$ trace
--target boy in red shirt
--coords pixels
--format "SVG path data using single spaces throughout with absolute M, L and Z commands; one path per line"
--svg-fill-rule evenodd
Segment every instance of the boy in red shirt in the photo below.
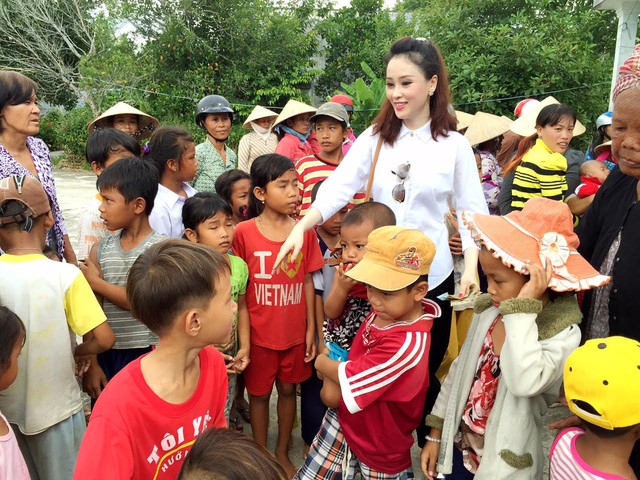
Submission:
M 157 348 L 130 363 L 112 379 L 98 399 L 81 446 L 73 479 L 97 478 L 108 479 L 175 479 L 191 446 L 202 431 L 211 426 L 226 427 L 224 409 L 227 393 L 227 375 L 222 355 L 209 345 L 228 341 L 237 306 L 231 297 L 230 268 L 225 257 L 205 246 L 176 239 L 157 243 L 140 255 L 130 270 L 126 290 L 132 313 L 160 338 Z
M 410 451 L 413 441 L 412 432 L 421 420 L 423 401 L 428 385 L 428 357 L 431 339 L 429 334 L 433 320 L 440 315 L 440 309 L 434 302 L 425 299 L 428 289 L 427 276 L 435 251 L 435 245 L 420 231 L 398 226 L 376 228 L 369 236 L 364 258 L 346 274 L 353 279 L 365 284 L 372 311 L 360 328 L 354 340 L 346 363 L 332 360 L 325 354 L 319 354 L 315 364 L 319 373 L 339 385 L 341 396 L 337 419 L 326 416 L 322 426 L 297 477 L 301 479 L 332 478 L 339 475 L 346 479 L 352 478 L 359 472 L 364 479 L 413 479 Z

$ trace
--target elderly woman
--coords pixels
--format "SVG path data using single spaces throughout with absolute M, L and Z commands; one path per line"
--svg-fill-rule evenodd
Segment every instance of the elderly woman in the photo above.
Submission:
M 58 256 L 70 263 L 77 264 L 76 256 L 70 243 L 59 203 L 57 198 L 48 147 L 43 141 L 34 137 L 39 133 L 40 110 L 38 104 L 36 83 L 24 75 L 9 71 L 0 71 L 0 179 L 15 175 L 30 175 L 39 179 L 50 199 L 54 222 L 54 226 L 47 236 L 47 243 Z
M 640 262 L 640 150 L 640 45 L 636 45 L 632 56 L 622 65 L 613 94 L 614 105 L 612 127 L 612 152 L 619 162 L 598 192 L 591 206 L 580 223 L 577 232 L 580 239 L 579 251 L 600 273 L 612 276 L 612 281 L 608 284 L 586 293 L 582 304 L 584 316 L 584 340 L 617 335 L 640 341 L 640 323 L 637 316 L 640 311 L 640 289 L 638 285 L 637 273 Z M 630 462 L 634 468 L 636 475 L 640 476 L 640 447 L 637 443 Z M 552 428 L 566 426 L 576 421 L 576 416 L 567 420 L 550 424 Z

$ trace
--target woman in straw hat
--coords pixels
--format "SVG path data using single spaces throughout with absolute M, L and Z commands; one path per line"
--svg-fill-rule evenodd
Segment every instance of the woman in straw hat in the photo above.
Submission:
M 118 102 L 89 124 L 88 129 L 89 135 L 97 130 L 107 128 L 114 128 L 130 135 L 138 140 L 143 140 L 149 138 L 151 134 L 159 125 L 158 120 L 124 102 Z
M 243 128 L 247 130 L 253 130 L 242 137 L 239 143 L 238 152 L 238 168 L 248 173 L 250 172 L 250 166 L 257 157 L 264 154 L 274 153 L 279 141 L 276 136 L 272 131 L 272 126 L 278 115 L 275 113 L 261 106 L 256 106 L 243 124 Z
M 465 138 L 475 147 L 480 157 L 482 182 L 483 191 L 490 214 L 499 215 L 498 201 L 498 197 L 502 181 L 502 175 L 501 168 L 496 159 L 495 155 L 500 145 L 501 139 L 504 133 L 508 131 L 511 121 L 505 117 L 501 117 L 483 112 L 477 112 L 465 133 Z
M 487 208 L 478 177 L 474 156 L 469 142 L 456 131 L 456 119 L 449 110 L 450 96 L 447 72 L 438 47 L 429 40 L 404 37 L 393 44 L 386 59 L 386 99 L 373 125 L 359 136 L 349 152 L 331 176 L 325 181 L 309 211 L 293 230 L 282 248 L 274 266 L 278 265 L 290 250 L 296 255 L 302 246 L 303 232 L 331 216 L 351 200 L 356 192 L 366 189 L 376 201 L 386 204 L 394 211 L 399 225 L 422 230 L 436 245 L 436 253 L 429 276 L 429 298 L 439 303 L 443 314 L 434 325 L 429 359 L 430 383 L 427 406 L 428 411 L 440 385 L 434 375 L 447 349 L 452 311 L 448 301 L 439 300 L 437 296 L 454 291 L 453 262 L 448 245 L 448 232 L 444 222 L 450 204 L 455 204 L 459 213 L 465 209 L 487 213 Z M 476 283 L 478 250 L 467 229 L 461 226 L 460 230 L 466 266 L 461 281 L 462 293 L 465 297 L 471 284 Z M 419 433 L 419 443 L 423 443 L 425 431 Z
M 316 112 L 316 108 L 298 101 L 290 99 L 276 119 L 273 128 L 279 139 L 279 144 L 274 152 L 286 156 L 294 162 L 301 158 L 319 153 L 320 149 L 311 126 L 310 117 Z
M 34 137 L 39 133 L 40 110 L 37 95 L 37 84 L 29 78 L 19 73 L 10 71 L 0 71 L 0 179 L 15 175 L 28 175 L 38 178 L 49 197 L 55 226 L 47 234 L 47 243 L 60 259 L 65 259 L 70 263 L 77 264 L 76 256 L 70 242 L 60 206 L 57 197 L 49 150 L 45 142 Z

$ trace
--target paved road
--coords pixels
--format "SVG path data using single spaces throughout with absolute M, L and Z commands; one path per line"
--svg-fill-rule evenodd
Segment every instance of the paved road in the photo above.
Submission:
M 96 193 L 95 186 L 96 177 L 93 173 L 84 171 L 78 172 L 55 170 L 55 177 L 57 192 L 72 244 L 77 246 L 77 239 L 78 219 L 84 210 L 87 203 Z M 293 464 L 301 464 L 303 460 L 303 443 L 300 436 L 300 431 L 299 427 L 293 431 L 294 444 L 290 454 Z M 269 445 L 271 449 L 275 448 L 277 429 L 276 402 L 274 402 L 277 394 L 273 393 L 271 403 L 271 416 L 269 434 Z M 419 457 L 420 451 L 415 444 L 411 451 L 416 478 L 423 478 L 419 468 Z M 545 419 L 545 423 L 557 418 L 563 418 L 568 410 L 561 408 L 550 409 Z M 546 452 L 550 447 L 554 436 L 553 432 L 545 431 L 543 442 Z M 250 434 L 250 426 L 245 424 L 245 433 Z

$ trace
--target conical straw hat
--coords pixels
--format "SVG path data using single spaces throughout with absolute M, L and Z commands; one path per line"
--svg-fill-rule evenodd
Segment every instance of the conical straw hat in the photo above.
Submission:
M 316 113 L 316 108 L 296 100 L 290 99 L 285 106 L 282 111 L 278 116 L 274 123 L 274 127 L 288 119 L 300 114 L 305 113 Z
M 463 129 L 468 127 L 473 120 L 474 115 L 464 112 L 455 109 L 455 114 L 457 122 L 456 130 L 459 131 Z
M 495 115 L 483 112 L 477 112 L 475 115 L 473 120 L 467 129 L 464 135 L 469 141 L 472 146 L 478 145 L 484 142 L 502 135 L 508 131 L 511 121 Z
M 139 139 L 147 138 L 155 128 L 159 126 L 158 120 L 151 116 L 139 110 L 124 102 L 118 102 L 89 124 L 88 129 L 89 134 L 99 129 L 111 127 L 109 117 L 113 117 L 117 115 L 126 115 L 128 114 L 137 115 L 139 119 L 139 134 L 135 136 Z
M 519 135 L 526 137 L 533 135 L 536 131 L 536 120 L 540 112 L 544 107 L 555 104 L 561 103 L 553 97 L 549 96 L 541 101 L 541 102 L 525 112 L 522 116 L 514 121 L 511 125 L 510 130 Z M 577 119 L 574 127 L 573 136 L 578 136 L 584 133 L 586 129 Z
M 251 128 L 250 122 L 261 119 L 273 117 L 275 119 L 278 115 L 278 114 L 264 107 L 257 105 L 252 111 L 243 124 L 243 128 L 248 130 L 252 129 Z

